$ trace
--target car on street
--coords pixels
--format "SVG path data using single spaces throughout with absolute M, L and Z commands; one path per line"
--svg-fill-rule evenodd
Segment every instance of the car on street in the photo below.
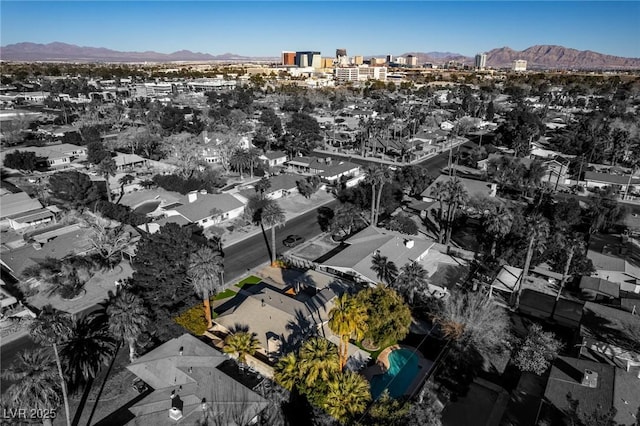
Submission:
M 289 235 L 284 241 L 283 239 L 283 244 L 287 247 L 291 248 L 296 246 L 304 242 L 305 240 L 304 238 L 298 235 Z

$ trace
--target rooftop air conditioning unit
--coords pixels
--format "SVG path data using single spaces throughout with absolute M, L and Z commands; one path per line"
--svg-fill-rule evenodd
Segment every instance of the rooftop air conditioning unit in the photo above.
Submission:
M 584 369 L 584 374 L 581 385 L 592 388 L 596 388 L 597 387 L 598 379 L 598 373 L 588 369 Z

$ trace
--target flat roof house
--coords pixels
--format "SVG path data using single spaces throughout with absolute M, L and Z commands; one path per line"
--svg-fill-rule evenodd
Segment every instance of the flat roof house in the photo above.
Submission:
M 27 194 L 23 192 L 12 194 L 7 194 L 0 196 L 0 225 L 7 225 L 16 231 L 27 227 L 50 222 L 54 219 L 54 213 L 48 209 L 44 208 L 38 200 L 30 198 Z

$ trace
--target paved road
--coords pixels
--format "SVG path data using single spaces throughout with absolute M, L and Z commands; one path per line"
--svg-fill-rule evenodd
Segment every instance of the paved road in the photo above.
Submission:
M 271 231 L 266 229 L 266 237 L 269 242 L 265 241 L 265 237 L 262 233 L 239 242 L 225 249 L 225 281 L 228 282 L 246 273 L 253 268 L 269 261 L 268 243 L 270 248 Z M 308 240 L 321 233 L 317 220 L 317 209 L 314 210 L 287 221 L 284 227 L 276 229 L 276 250 L 279 254 L 287 248 L 283 246 L 282 242 L 288 235 L 295 234 L 303 236 Z M 334 200 L 324 206 L 332 208 L 338 204 L 338 200 Z

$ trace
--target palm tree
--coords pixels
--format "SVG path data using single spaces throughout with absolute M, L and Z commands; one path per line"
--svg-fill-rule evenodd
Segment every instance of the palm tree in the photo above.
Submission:
M 275 367 L 274 378 L 276 382 L 287 390 L 291 391 L 298 385 L 300 378 L 300 370 L 296 356 L 294 352 L 290 352 L 290 353 L 280 358 Z
M 258 149 L 252 147 L 247 150 L 247 156 L 250 173 L 250 177 L 253 178 L 254 176 L 254 169 L 259 160 L 260 152 Z
M 534 250 L 534 243 L 537 243 L 538 248 L 541 248 L 544 241 L 547 237 L 549 233 L 549 224 L 546 218 L 538 214 L 531 216 L 527 219 L 529 243 L 523 271 L 520 278 L 517 283 L 517 288 L 515 292 L 515 307 L 519 307 L 519 301 L 522 289 L 522 285 L 527 278 Z
M 379 219 L 380 206 L 383 188 L 385 184 L 392 181 L 392 173 L 390 169 L 384 168 L 381 174 L 377 174 L 376 177 L 378 180 L 377 184 L 378 188 L 378 192 L 377 196 L 375 214 L 374 224 L 378 225 L 377 224 Z
M 124 186 L 131 183 L 135 180 L 135 176 L 128 174 L 127 174 L 123 176 L 117 181 L 120 183 L 120 194 L 118 199 L 116 203 L 117 204 L 120 202 L 124 194 Z
M 223 352 L 231 354 L 237 354 L 238 363 L 245 364 L 247 355 L 253 355 L 260 346 L 259 342 L 251 332 L 240 331 L 226 337 L 224 343 Z
M 275 229 L 285 223 L 286 218 L 283 211 L 279 205 L 275 200 L 269 200 L 262 209 L 260 217 L 261 217 L 261 223 L 271 228 L 271 264 L 275 266 L 276 254 L 276 238 Z
M 74 387 L 83 382 L 89 382 L 95 378 L 103 365 L 107 366 L 115 351 L 115 340 L 110 334 L 108 328 L 108 318 L 104 310 L 98 310 L 72 321 L 70 336 L 61 351 L 61 355 L 65 362 L 65 373 Z
M 334 377 L 336 378 L 328 383 L 328 392 L 324 404 L 324 408 L 328 413 L 339 421 L 344 422 L 356 415 L 363 412 L 366 408 L 368 403 L 371 399 L 370 386 L 367 380 L 362 376 L 357 373 L 350 371 L 347 371 Z
M 387 257 L 382 255 L 377 251 L 372 257 L 372 264 L 371 269 L 375 272 L 377 276 L 380 280 L 388 285 L 394 282 L 398 274 L 397 267 L 393 261 L 389 261 Z
M 513 220 L 514 220 L 512 212 L 503 204 L 498 204 L 494 209 L 490 209 L 489 213 L 482 218 L 482 227 L 492 238 L 491 248 L 490 252 L 492 257 L 495 257 L 497 242 L 509 233 L 513 224 Z
M 53 347 L 55 361 L 57 366 L 65 410 L 67 426 L 71 426 L 69 407 L 66 383 L 59 352 L 59 346 L 65 344 L 71 334 L 71 320 L 67 315 L 53 309 L 52 305 L 45 305 L 40 313 L 32 322 L 30 326 L 29 332 L 34 341 L 37 343 Z
M 437 219 L 439 228 L 438 229 L 438 241 L 440 244 L 444 243 L 446 227 L 445 214 L 444 204 L 447 193 L 447 188 L 443 182 L 435 182 L 434 186 L 431 191 L 431 196 L 435 197 L 439 204 L 438 217 Z
M 422 265 L 415 261 L 411 261 L 403 266 L 399 275 L 394 284 L 398 291 L 406 295 L 410 305 L 413 305 L 416 289 L 428 289 L 428 276 L 427 272 Z
M 115 176 L 117 168 L 115 161 L 109 156 L 101 161 L 97 166 L 99 173 L 105 178 L 106 182 L 107 197 L 109 202 L 111 202 L 111 192 L 109 182 L 109 176 Z
M 384 170 L 379 166 L 378 165 L 368 168 L 366 182 L 371 185 L 372 194 L 371 195 L 371 215 L 370 222 L 371 226 L 376 226 L 375 218 L 376 214 L 376 187 L 384 178 Z
M 109 301 L 106 310 L 108 318 L 108 329 L 113 336 L 128 342 L 129 348 L 129 356 L 130 362 L 134 362 L 136 342 L 145 330 L 148 324 L 150 323 L 148 310 L 144 307 L 142 299 L 126 290 L 119 290 Z
M 243 149 L 236 149 L 232 154 L 229 161 L 231 167 L 238 171 L 240 175 L 240 179 L 243 179 L 243 170 L 249 167 L 249 159 L 247 155 L 247 151 Z
M 558 291 L 556 297 L 552 314 L 555 313 L 556 306 L 558 301 L 561 296 L 562 291 L 569 277 L 569 272 L 575 253 L 585 249 L 585 242 L 581 235 L 577 233 L 563 234 L 559 233 L 555 235 L 556 240 L 565 251 L 566 249 L 567 258 L 564 266 L 562 278 L 559 284 Z
M 299 370 L 306 386 L 311 387 L 319 379 L 326 383 L 332 377 L 340 372 L 340 362 L 337 349 L 335 345 L 324 338 L 316 337 L 306 341 L 300 349 L 299 354 Z
M 13 406 L 26 407 L 39 410 L 54 410 L 60 405 L 60 388 L 58 383 L 55 363 L 45 349 L 41 348 L 36 350 L 19 352 L 13 364 L 2 371 L 1 378 L 16 382 L 6 390 L 7 399 Z M 43 423 L 48 424 L 52 423 L 50 419 L 44 419 Z
M 447 246 L 447 252 L 449 251 L 450 241 L 453 227 L 453 223 L 458 208 L 464 205 L 468 200 L 468 193 L 461 180 L 457 178 L 453 178 L 446 183 L 445 185 L 447 192 L 446 202 L 448 206 L 447 211 L 446 226 L 447 228 L 445 242 Z
M 345 293 L 337 299 L 334 306 L 329 313 L 329 320 L 328 325 L 332 332 L 340 337 L 339 351 L 340 370 L 344 369 L 348 358 L 348 346 L 350 338 L 358 340 L 363 337 L 367 327 L 367 313 L 366 308 L 359 300 Z
M 196 292 L 203 300 L 205 315 L 207 322 L 207 329 L 212 328 L 212 316 L 210 302 L 210 298 L 223 288 L 223 283 L 221 277 L 223 269 L 222 262 L 222 258 L 219 253 L 206 246 L 199 249 L 190 256 L 189 261 L 189 267 L 187 274 Z

